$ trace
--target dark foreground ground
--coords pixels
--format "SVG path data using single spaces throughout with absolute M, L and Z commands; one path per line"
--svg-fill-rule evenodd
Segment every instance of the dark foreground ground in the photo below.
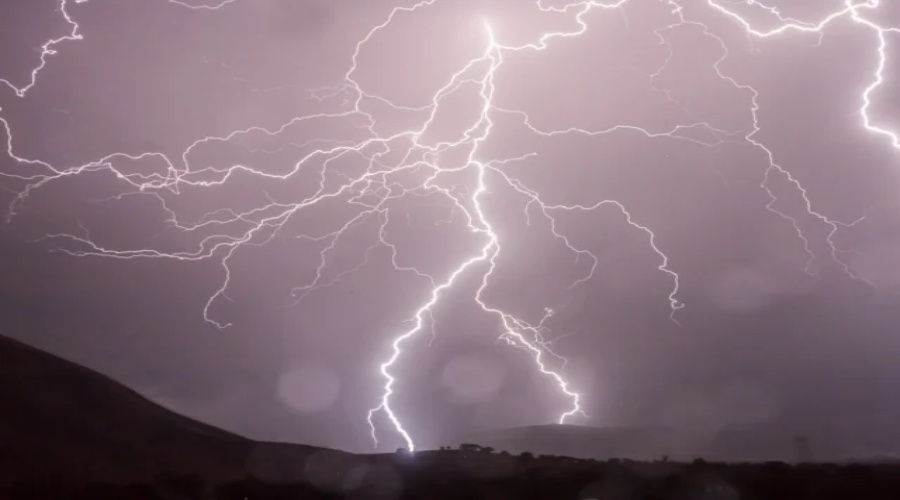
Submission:
M 369 456 L 352 464 L 338 460 L 304 467 L 303 479 L 283 484 L 250 477 L 216 484 L 197 475 L 163 473 L 148 483 L 118 484 L 99 482 L 79 485 L 77 481 L 46 478 L 13 482 L 0 496 L 14 500 L 75 499 L 81 500 L 182 499 L 253 500 L 338 499 L 582 499 L 613 500 L 650 499 L 708 500 L 767 499 L 816 500 L 839 499 L 900 499 L 900 465 L 789 465 L 781 463 L 751 464 L 717 464 L 698 461 L 691 463 L 613 461 L 601 462 L 554 457 L 513 456 L 500 453 L 455 451 Z

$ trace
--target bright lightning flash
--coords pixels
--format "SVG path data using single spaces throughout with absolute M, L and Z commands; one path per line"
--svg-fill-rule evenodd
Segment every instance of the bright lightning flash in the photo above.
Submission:
M 719 69 L 729 55 L 727 44 L 702 23 L 690 19 L 681 0 L 573 1 L 563 6 L 549 6 L 539 0 L 536 7 L 545 12 L 572 16 L 573 30 L 544 33 L 531 43 L 515 46 L 502 43 L 486 20 L 484 51 L 457 71 L 434 95 L 426 107 L 405 107 L 365 90 L 355 77 L 362 50 L 379 32 L 390 28 L 400 15 L 413 15 L 439 1 L 423 0 L 413 5 L 393 8 L 386 20 L 372 29 L 356 45 L 344 82 L 319 100 L 343 96 L 346 108 L 333 113 L 298 116 L 275 130 L 253 127 L 195 141 L 176 161 L 159 152 L 132 154 L 117 152 L 76 167 L 58 168 L 41 160 L 17 156 L 12 126 L 0 115 L 7 136 L 6 153 L 19 164 L 34 169 L 32 173 L 0 173 L 25 183 L 10 207 L 8 218 L 12 218 L 35 190 L 55 180 L 97 171 L 111 172 L 126 188 L 117 198 L 134 195 L 155 197 L 175 227 L 187 234 L 204 234 L 193 251 L 168 252 L 152 248 L 117 250 L 95 243 L 85 229 L 83 235 L 55 234 L 46 236 L 71 242 L 64 251 L 75 256 L 99 256 L 123 259 L 162 258 L 190 261 L 220 259 L 225 279 L 204 306 L 204 318 L 220 328 L 229 326 L 210 317 L 210 306 L 227 293 L 232 271 L 230 259 L 240 247 L 268 244 L 294 215 L 329 201 L 341 201 L 360 211 L 325 235 L 303 234 L 299 239 L 325 244 L 314 280 L 294 289 L 297 302 L 316 289 L 327 287 L 366 264 L 371 251 L 380 246 L 390 250 L 395 270 L 412 273 L 430 284 L 429 295 L 413 314 L 410 328 L 393 338 L 390 356 L 378 367 L 385 387 L 375 407 L 367 413 L 373 441 L 378 446 L 376 416 L 384 415 L 412 452 L 416 443 L 391 404 L 397 380 L 397 364 L 408 341 L 424 330 L 441 298 L 465 275 L 477 275 L 480 283 L 473 297 L 477 306 L 497 320 L 502 340 L 528 354 L 539 372 L 549 378 L 571 403 L 558 414 L 560 424 L 582 412 L 579 395 L 564 375 L 566 360 L 552 351 L 544 335 L 553 312 L 550 308 L 539 321 L 530 321 L 489 304 L 484 297 L 504 252 L 497 225 L 483 205 L 493 186 L 500 182 L 526 198 L 525 215 L 530 219 L 535 212 L 550 222 L 551 234 L 577 256 L 591 260 L 591 268 L 572 287 L 591 279 L 599 261 L 592 253 L 573 244 L 558 228 L 554 213 L 613 208 L 623 216 L 623 221 L 646 235 L 651 249 L 659 255 L 659 270 L 672 278 L 673 286 L 668 296 L 672 320 L 683 305 L 678 299 L 679 279 L 649 228 L 636 222 L 622 203 L 605 199 L 585 206 L 545 202 L 538 190 L 509 175 L 504 166 L 536 155 L 494 159 L 484 158 L 482 144 L 492 135 L 496 115 L 517 116 L 532 133 L 547 137 L 575 134 L 590 136 L 624 133 L 687 141 L 713 148 L 736 136 L 763 152 L 769 164 L 761 185 L 772 201 L 765 207 L 792 224 L 812 261 L 815 257 L 796 217 L 777 211 L 771 181 L 779 175 L 793 186 L 806 202 L 806 212 L 832 228 L 827 238 L 833 260 L 853 276 L 832 239 L 839 229 L 857 223 L 832 220 L 814 209 L 805 187 L 775 161 L 773 153 L 755 138 L 760 129 L 757 115 L 759 93 L 752 86 L 740 83 Z M 669 130 L 651 130 L 627 123 L 603 130 L 567 129 L 546 131 L 536 126 L 524 111 L 500 108 L 495 102 L 495 77 L 504 67 L 505 57 L 514 52 L 550 50 L 555 40 L 580 36 L 588 30 L 587 14 L 595 10 L 617 10 L 631 2 L 662 3 L 671 7 L 671 23 L 653 32 L 669 51 L 669 58 L 651 77 L 651 86 L 672 100 L 668 90 L 655 87 L 655 78 L 664 71 L 673 52 L 667 33 L 687 25 L 697 26 L 720 43 L 721 56 L 713 66 L 719 77 L 751 95 L 749 111 L 753 126 L 751 130 L 725 131 L 701 121 L 680 124 Z M 449 275 L 439 278 L 398 262 L 399 250 L 386 231 L 392 210 L 390 203 L 413 196 L 438 196 L 448 201 L 482 243 L 477 251 L 460 259 Z M 783 16 L 778 9 L 753 0 L 726 2 L 702 0 L 696 8 L 709 8 L 727 17 L 752 37 L 786 36 L 788 32 L 812 32 L 821 37 L 837 19 L 849 19 L 876 35 L 878 62 L 870 84 L 860 93 L 863 126 L 869 131 L 886 137 L 894 148 L 900 149 L 898 134 L 874 123 L 869 114 L 876 92 L 883 82 L 890 36 L 899 30 L 880 26 L 865 16 L 879 7 L 879 0 L 846 1 L 841 8 L 812 23 Z M 289 172 L 275 175 L 246 165 L 194 169 L 189 159 L 200 145 L 226 142 L 254 134 L 277 137 L 299 123 L 340 119 L 362 121 L 363 139 L 341 141 L 311 140 L 301 146 L 326 145 L 298 158 Z M 294 202 L 275 201 L 241 212 L 223 208 L 188 222 L 168 202 L 187 188 L 218 187 L 246 175 L 284 182 L 318 163 L 322 180 L 314 194 Z M 478 111 L 461 136 L 432 143 L 426 139 L 448 97 L 468 86 L 477 87 Z M 370 220 L 380 225 L 379 236 L 366 251 L 364 263 L 327 280 L 324 275 L 329 253 L 339 246 L 349 229 Z M 1 84 L 23 98 L 39 81 L 39 75 L 62 43 L 84 38 L 67 8 L 88 0 L 60 0 L 59 10 L 71 29 L 67 35 L 47 41 L 41 48 L 40 61 L 23 85 L 0 79 Z M 424 113 L 419 127 L 386 135 L 378 132 L 380 121 L 365 104 L 378 103 L 399 111 Z M 779 22 L 778 27 L 763 32 L 735 10 L 741 4 L 763 10 Z M 361 158 L 368 167 L 356 176 L 328 170 L 338 159 Z M 124 160 L 164 163 L 164 172 L 140 174 L 122 170 Z M 166 0 L 185 8 L 216 11 L 237 1 L 228 0 L 212 5 L 199 5 L 173 0 Z M 471 174 L 476 180 L 472 189 L 445 180 L 451 174 Z M 717 139 L 704 143 L 686 133 L 699 128 Z M 402 147 L 408 148 L 399 163 L 386 159 Z M 338 175 L 344 180 L 335 187 L 326 182 L 326 174 Z M 463 161 L 444 160 L 450 152 L 465 152 Z

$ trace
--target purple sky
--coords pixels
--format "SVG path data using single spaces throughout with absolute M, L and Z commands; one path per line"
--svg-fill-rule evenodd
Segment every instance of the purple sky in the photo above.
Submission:
M 325 445 L 360 451 L 372 448 L 365 412 L 379 405 L 384 380 L 377 371 L 432 290 L 497 237 L 496 257 L 466 269 L 424 318 L 425 328 L 403 345 L 403 354 L 390 369 L 397 378 L 391 406 L 420 446 L 437 446 L 462 432 L 552 422 L 572 404 L 553 379 L 538 372 L 531 352 L 506 345 L 499 317 L 477 303 L 535 326 L 551 308 L 542 336 L 566 364 L 545 352 L 547 367 L 570 382 L 586 414 L 568 421 L 596 425 L 650 424 L 719 426 L 733 424 L 889 426 L 900 416 L 896 395 L 900 275 L 900 178 L 891 137 L 866 130 L 861 112 L 864 88 L 876 81 L 880 27 L 900 26 L 900 8 L 856 8 L 865 25 L 848 12 L 825 27 L 823 37 L 797 30 L 759 38 L 705 0 L 682 0 L 681 20 L 672 1 L 632 0 L 615 9 L 597 6 L 580 16 L 588 30 L 579 36 L 549 39 L 545 50 L 513 50 L 552 32 L 578 31 L 576 1 L 444 0 L 397 15 L 362 46 L 348 77 L 357 43 L 408 1 L 236 0 L 217 9 L 192 9 L 168 0 L 93 0 L 65 5 L 83 39 L 58 43 L 29 87 L 45 41 L 72 33 L 57 0 L 13 0 L 0 7 L 0 119 L 12 133 L 10 154 L 0 157 L 0 204 L 13 215 L 0 232 L 0 331 L 98 370 L 178 411 L 251 437 Z M 776 16 L 813 24 L 844 8 L 842 1 L 768 3 L 779 11 L 721 1 L 762 32 L 783 24 Z M 898 111 L 893 48 L 900 33 L 885 31 L 884 83 L 870 94 L 872 123 L 889 130 Z M 374 418 L 383 451 L 404 442 L 382 412 Z M 483 57 L 435 107 L 420 110 L 469 62 Z M 606 199 L 622 204 L 635 227 L 614 204 L 591 210 L 547 209 L 553 206 L 592 206 Z M 420 137 L 380 140 L 431 123 Z M 673 273 L 678 273 L 678 309 L 672 318 Z M 372 180 L 339 190 L 368 171 Z M 297 163 L 317 149 L 336 151 Z M 305 205 L 319 191 L 336 194 Z M 443 141 L 461 143 L 426 154 Z M 467 219 L 482 213 L 491 227 Z M 482 171 L 485 190 L 474 200 Z

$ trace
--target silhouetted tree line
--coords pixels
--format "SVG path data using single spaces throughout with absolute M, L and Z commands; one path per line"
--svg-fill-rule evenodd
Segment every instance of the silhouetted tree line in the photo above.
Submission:
M 94 483 L 78 485 L 70 481 L 46 479 L 14 482 L 0 491 L 0 498 L 14 500 L 266 500 L 387 498 L 392 500 L 415 499 L 453 500 L 458 499 L 545 499 L 554 500 L 600 498 L 617 498 L 651 500 L 708 500 L 757 499 L 824 500 L 837 499 L 900 500 L 900 465 L 792 465 L 776 462 L 760 464 L 718 464 L 697 460 L 690 464 L 678 464 L 665 459 L 653 462 L 622 460 L 598 461 L 546 456 L 537 457 L 524 453 L 516 457 L 497 453 L 496 458 L 509 460 L 514 466 L 508 473 L 495 477 L 476 477 L 430 458 L 411 466 L 405 461 L 394 461 L 400 480 L 397 488 L 374 493 L 364 488 L 353 491 L 323 491 L 310 484 L 274 485 L 250 478 L 212 485 L 200 476 L 168 472 L 160 473 L 151 484 L 122 484 Z M 442 456 L 459 454 L 454 450 L 441 450 Z

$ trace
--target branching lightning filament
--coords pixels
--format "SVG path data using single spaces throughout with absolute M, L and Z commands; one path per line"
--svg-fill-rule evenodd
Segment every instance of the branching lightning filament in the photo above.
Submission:
M 566 247 L 576 258 L 591 262 L 589 270 L 571 285 L 576 287 L 594 278 L 599 260 L 591 251 L 576 245 L 557 223 L 558 214 L 614 209 L 630 227 L 642 233 L 658 259 L 658 270 L 673 283 L 667 296 L 671 320 L 684 305 L 679 298 L 679 277 L 652 229 L 636 220 L 623 203 L 608 198 L 581 205 L 546 200 L 539 189 L 514 176 L 506 166 L 539 157 L 536 153 L 512 158 L 488 158 L 483 144 L 492 136 L 498 116 L 516 119 L 532 134 L 546 138 L 569 135 L 596 136 L 625 133 L 690 142 L 711 149 L 737 137 L 760 152 L 768 164 L 761 185 L 771 201 L 764 207 L 792 225 L 812 262 L 816 257 L 797 217 L 810 215 L 829 227 L 830 258 L 856 279 L 833 240 L 838 231 L 860 221 L 836 221 L 817 210 L 806 188 L 777 161 L 773 152 L 758 140 L 760 92 L 723 72 L 719 65 L 729 57 L 728 45 L 704 24 L 691 20 L 681 0 L 572 1 L 564 5 L 549 5 L 537 0 L 537 7 L 545 13 L 570 16 L 570 31 L 547 31 L 528 44 L 508 45 L 493 31 L 489 19 L 483 22 L 484 49 L 439 87 L 424 107 L 406 107 L 365 89 L 356 77 L 365 46 L 402 16 L 415 16 L 440 0 L 425 0 L 395 9 L 356 44 L 343 83 L 315 94 L 319 101 L 340 96 L 345 102 L 335 112 L 299 116 L 275 129 L 252 127 L 196 140 L 176 159 L 152 150 L 139 154 L 115 152 L 85 164 L 64 168 L 16 154 L 16 132 L 0 111 L 0 123 L 6 135 L 6 153 L 24 169 L 0 175 L 22 184 L 7 212 L 8 222 L 25 207 L 30 195 L 51 182 L 94 172 L 112 173 L 124 188 L 114 200 L 135 195 L 155 199 L 173 226 L 197 242 L 194 249 L 174 252 L 153 248 L 116 249 L 99 244 L 83 227 L 79 233 L 50 234 L 45 237 L 59 242 L 61 250 L 76 257 L 95 256 L 122 259 L 214 260 L 221 264 L 223 280 L 203 306 L 203 318 L 221 329 L 230 326 L 211 312 L 216 302 L 226 298 L 233 270 L 232 258 L 241 248 L 265 245 L 284 232 L 297 215 L 327 203 L 340 202 L 356 211 L 326 234 L 300 234 L 297 239 L 322 246 L 314 279 L 293 289 L 294 303 L 360 269 L 377 247 L 389 250 L 393 268 L 428 284 L 430 290 L 410 317 L 409 327 L 392 337 L 389 356 L 377 366 L 384 388 L 367 417 L 373 442 L 378 446 L 379 417 L 384 417 L 411 452 L 417 443 L 393 404 L 402 374 L 398 362 L 409 355 L 409 341 L 427 328 L 441 299 L 463 279 L 476 278 L 479 285 L 471 298 L 482 313 L 494 319 L 500 339 L 526 354 L 538 372 L 555 385 L 568 404 L 558 412 L 557 422 L 566 423 L 583 414 L 581 395 L 565 373 L 566 359 L 554 351 L 544 336 L 554 312 L 549 307 L 541 318 L 531 319 L 491 304 L 486 296 L 500 262 L 508 253 L 498 230 L 504 222 L 493 219 L 485 204 L 495 188 L 511 189 L 525 200 L 525 217 L 541 216 L 551 227 L 548 236 Z M 671 6 L 670 22 L 653 32 L 671 56 L 674 50 L 668 36 L 674 30 L 691 24 L 716 41 L 721 55 L 713 67 L 719 78 L 750 96 L 747 111 L 753 127 L 748 130 L 719 130 L 703 120 L 690 121 L 659 131 L 628 123 L 601 130 L 540 128 L 525 111 L 501 107 L 495 98 L 497 78 L 512 53 L 555 50 L 556 43 L 588 32 L 588 14 L 597 11 L 618 11 L 630 2 Z M 847 0 L 839 9 L 815 21 L 802 21 L 784 16 L 778 8 L 754 0 L 734 1 L 703 0 L 694 6 L 719 13 L 752 37 L 789 36 L 792 32 L 824 35 L 836 20 L 847 19 L 875 35 L 878 62 L 870 82 L 859 94 L 862 126 L 900 150 L 900 135 L 871 119 L 871 111 L 884 80 L 890 39 L 899 29 L 884 27 L 866 17 L 881 6 L 878 0 Z M 386 227 L 396 215 L 395 203 L 413 197 L 437 197 L 444 201 L 479 242 L 476 251 L 459 258 L 449 275 L 435 276 L 402 262 L 402 252 Z M 279 138 L 305 123 L 348 121 L 361 136 L 338 140 L 313 138 L 293 146 L 304 152 L 285 172 L 274 173 L 249 165 L 196 168 L 193 159 L 201 148 L 251 137 Z M 248 176 L 274 182 L 288 182 L 316 168 L 321 180 L 310 195 L 291 200 L 268 198 L 268 202 L 247 210 L 218 209 L 194 219 L 182 215 L 171 201 L 189 191 L 226 185 Z M 0 87 L 23 99 L 39 83 L 42 70 L 70 43 L 86 37 L 69 8 L 89 0 L 59 0 L 59 10 L 71 29 L 66 35 L 46 41 L 41 48 L 39 63 L 23 82 L 0 79 Z M 365 262 L 328 277 L 329 258 L 354 228 L 366 223 L 378 225 L 378 236 L 365 251 Z M 477 110 L 458 137 L 432 138 L 430 134 L 452 95 L 475 87 Z M 422 117 L 417 127 L 389 134 L 380 133 L 382 120 L 366 106 L 373 103 Z M 772 181 L 785 178 L 805 202 L 805 214 L 794 215 L 777 210 Z M 765 12 L 779 24 L 774 29 L 760 30 L 737 11 L 741 5 Z M 165 0 L 187 9 L 213 11 L 229 8 L 236 0 L 205 5 Z M 333 166 L 352 159 L 365 165 L 361 172 L 349 174 Z M 139 162 L 160 167 L 151 173 L 131 172 L 121 165 Z M 654 90 L 673 100 L 668 89 L 656 87 L 656 79 L 669 65 L 669 59 L 649 78 Z M 687 132 L 703 129 L 714 141 L 700 141 Z M 473 179 L 473 185 L 446 180 L 458 174 Z M 448 158 L 462 151 L 463 160 Z

